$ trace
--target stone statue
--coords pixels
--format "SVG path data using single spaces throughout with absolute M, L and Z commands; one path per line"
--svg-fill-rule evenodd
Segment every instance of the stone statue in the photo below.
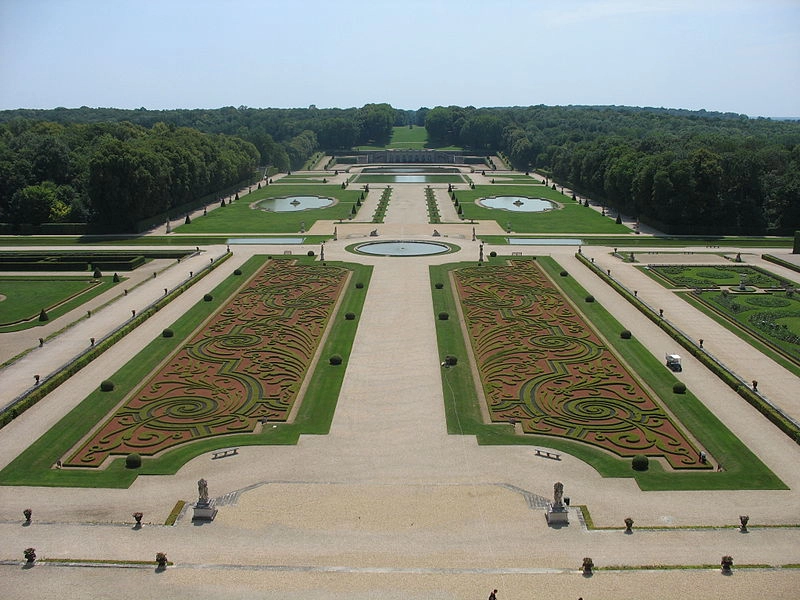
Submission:
M 208 503 L 208 492 L 207 481 L 204 479 L 200 479 L 198 482 L 198 501 L 202 503 Z
M 554 485 L 554 506 L 563 506 L 563 484 L 560 482 L 556 482 Z

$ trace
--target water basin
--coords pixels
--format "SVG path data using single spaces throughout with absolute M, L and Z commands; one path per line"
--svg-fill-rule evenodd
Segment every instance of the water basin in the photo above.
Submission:
M 361 172 L 365 174 L 373 173 L 388 174 L 423 173 L 460 173 L 459 169 L 454 167 L 428 166 L 422 165 L 416 166 L 388 167 L 387 166 L 373 167 L 364 167 Z
M 334 199 L 315 196 L 294 196 L 282 198 L 268 198 L 255 203 L 256 208 L 272 212 L 289 212 L 328 207 L 335 203 Z
M 573 238 L 524 238 L 510 237 L 506 239 L 510 245 L 579 245 L 577 246 L 583 245 L 583 241 L 581 239 Z
M 499 196 L 494 197 L 479 199 L 478 204 L 487 208 L 506 210 L 517 212 L 542 212 L 552 210 L 558 207 L 556 203 L 540 198 L 535 198 L 512 196 Z
M 450 251 L 450 246 L 444 243 L 417 241 L 381 241 L 379 242 L 369 242 L 358 245 L 355 249 L 360 253 L 381 256 L 422 256 L 440 254 Z
M 252 237 L 248 238 L 231 238 L 226 241 L 228 245 L 240 244 L 259 245 L 279 244 L 284 245 L 295 245 L 304 243 L 305 238 L 301 237 Z

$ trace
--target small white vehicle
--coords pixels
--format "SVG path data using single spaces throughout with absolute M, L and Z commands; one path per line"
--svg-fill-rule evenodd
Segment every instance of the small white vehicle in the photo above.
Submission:
M 674 354 L 666 354 L 666 366 L 674 372 L 681 372 L 682 370 L 681 359 L 680 355 Z

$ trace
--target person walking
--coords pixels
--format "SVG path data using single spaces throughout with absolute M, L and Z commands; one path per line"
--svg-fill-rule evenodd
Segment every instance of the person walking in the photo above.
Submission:
M 488 598 L 488 600 L 497 600 L 497 596 L 496 595 L 498 590 L 496 589 L 494 589 L 490 594 Z

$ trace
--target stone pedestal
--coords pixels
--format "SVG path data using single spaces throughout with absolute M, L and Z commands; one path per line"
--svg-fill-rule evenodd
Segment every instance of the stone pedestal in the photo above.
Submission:
M 560 505 L 556 505 L 550 504 L 547 511 L 546 516 L 549 525 L 569 525 L 568 507 L 562 504 Z
M 214 506 L 212 502 L 203 502 L 199 501 L 193 508 L 193 520 L 198 520 L 213 521 L 218 511 Z

